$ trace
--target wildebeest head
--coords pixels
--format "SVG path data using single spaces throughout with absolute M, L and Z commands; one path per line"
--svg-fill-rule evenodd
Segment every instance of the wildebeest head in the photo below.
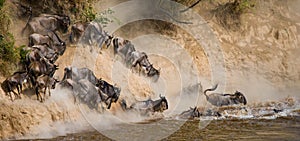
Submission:
M 156 75 L 159 76 L 160 74 L 160 70 L 155 69 L 152 64 L 151 65 L 146 68 L 146 69 L 148 72 L 147 71 L 147 76 L 151 77 Z
M 65 32 L 63 33 L 67 32 L 69 26 L 71 21 L 70 20 L 69 16 L 60 16 L 58 19 L 57 17 L 58 21 L 62 27 L 61 27 L 63 32 Z
M 160 103 L 159 107 L 160 107 L 158 110 L 158 111 L 163 112 L 163 111 L 168 109 L 168 104 L 167 99 L 163 96 L 160 95 L 159 98 L 160 96 L 160 101 L 159 99 Z M 157 106 L 159 105 L 154 105 L 154 110 L 156 106 Z
M 237 91 L 234 93 L 234 100 L 238 102 L 239 103 L 243 103 L 245 106 L 247 103 L 247 101 L 245 97 L 241 92 Z
M 60 81 L 54 78 L 52 79 L 51 80 L 49 85 L 51 86 L 51 89 L 55 89 L 56 83 L 59 83 Z
M 113 35 L 109 35 L 105 30 L 104 32 L 105 36 L 104 34 L 105 37 L 104 42 L 105 40 L 104 44 L 105 42 L 106 48 L 110 47 L 112 41 L 114 36 Z

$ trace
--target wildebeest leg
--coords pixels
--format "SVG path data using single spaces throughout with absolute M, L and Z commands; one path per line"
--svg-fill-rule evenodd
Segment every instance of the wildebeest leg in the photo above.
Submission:
M 49 98 L 51 96 L 51 92 L 50 89 L 51 89 L 49 85 L 48 90 Z
M 21 99 L 21 94 L 23 93 L 22 86 L 22 84 L 20 84 L 19 86 L 20 88 L 20 93 L 21 91 L 20 96 Z
M 11 100 L 13 103 L 14 100 L 12 95 L 11 92 L 8 92 Z
M 47 85 L 44 89 L 44 96 L 42 100 L 42 102 L 44 102 L 46 97 Z
M 38 87 L 35 88 L 35 89 L 37 97 L 37 100 L 41 102 L 42 102 L 42 97 L 39 91 Z
M 111 97 L 107 97 L 104 102 L 107 104 L 108 99 L 109 101 L 107 109 L 110 109 L 112 101 L 112 98 Z
M 133 68 L 135 68 L 136 67 L 138 62 L 136 61 L 134 61 L 131 66 L 131 70 L 133 73 Z
M 110 99 L 107 109 L 110 109 L 112 103 L 112 99 Z
M 10 90 L 14 93 L 15 97 L 19 97 L 18 93 L 16 92 L 12 89 Z M 11 99 L 12 97 L 12 95 L 10 94 Z M 13 99 L 12 101 L 14 101 Z
M 18 85 L 19 84 L 16 85 L 17 89 L 17 93 L 18 91 L 17 95 L 20 99 L 20 89 Z

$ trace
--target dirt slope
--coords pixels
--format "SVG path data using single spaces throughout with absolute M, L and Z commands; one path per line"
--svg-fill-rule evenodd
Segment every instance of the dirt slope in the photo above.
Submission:
M 289 95 L 293 97 L 299 98 L 300 78 L 300 60 L 298 56 L 300 52 L 299 44 L 300 20 L 300 13 L 295 5 L 299 4 L 299 1 L 282 1 L 278 0 L 272 1 L 257 0 L 254 7 L 247 12 L 241 15 L 241 26 L 239 30 L 232 31 L 225 28 L 213 17 L 210 11 L 216 8 L 216 4 L 209 1 L 203 1 L 194 8 L 208 23 L 211 27 L 219 40 L 224 53 L 227 79 L 226 92 L 231 92 L 239 90 L 245 93 L 250 104 L 260 101 L 281 99 Z M 54 94 L 42 104 L 36 101 L 34 95 L 27 95 L 21 100 L 17 100 L 12 104 L 0 89 L 0 111 L 1 115 L 0 124 L 0 138 L 2 139 L 22 137 L 37 133 L 41 128 L 35 128 L 44 125 L 50 128 L 59 128 L 58 121 L 88 125 L 81 115 L 81 113 L 71 101 L 73 100 L 64 101 L 64 99 L 73 99 L 67 91 L 54 91 Z M 118 35 L 130 39 L 146 33 L 158 33 L 171 38 L 175 40 L 186 49 L 192 57 L 201 78 L 210 81 L 210 74 L 208 62 L 204 52 L 190 35 L 178 28 L 171 25 L 172 30 L 166 31 L 159 30 L 163 22 L 155 26 L 153 21 L 144 21 L 127 24 L 115 33 Z M 75 46 L 68 46 L 66 52 L 58 61 L 60 68 L 56 74 L 56 77 L 62 78 L 63 70 L 64 67 L 70 65 L 75 61 L 77 66 L 94 68 L 95 72 L 97 76 L 107 80 L 111 83 L 117 83 L 112 76 L 114 70 L 115 60 L 111 49 L 101 51 L 96 60 L 93 60 L 93 54 L 89 54 L 89 48 L 80 49 L 77 55 Z M 130 77 L 129 86 L 123 89 L 121 94 L 123 98 L 135 98 L 140 100 L 150 97 L 157 98 L 157 93 L 142 76 L 123 73 L 121 78 L 125 80 Z M 162 61 L 154 56 L 149 58 L 160 67 L 164 68 L 162 78 L 175 84 L 166 87 L 170 89 L 177 85 L 173 80 L 170 74 L 174 68 L 171 62 L 166 61 Z M 18 36 L 24 21 L 13 19 L 12 31 L 16 37 L 17 44 L 27 44 L 24 36 Z M 204 85 L 204 88 L 211 86 L 213 82 Z M 118 3 L 122 1 L 117 0 L 110 3 Z M 85 54 L 79 52 L 85 50 Z M 85 58 L 83 62 L 80 58 Z M 126 70 L 124 67 L 119 69 Z M 103 8 L 107 8 L 104 4 Z

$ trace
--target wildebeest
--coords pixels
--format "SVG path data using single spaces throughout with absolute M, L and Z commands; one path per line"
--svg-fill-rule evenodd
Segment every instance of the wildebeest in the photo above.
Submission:
M 43 58 L 41 58 L 40 61 L 37 61 L 31 62 L 28 68 L 31 82 L 34 87 L 35 85 L 35 81 L 37 77 L 44 74 L 49 76 L 52 77 L 53 77 L 53 76 L 55 72 L 58 68 L 58 66 L 49 62 L 47 59 Z
M 159 95 L 160 99 L 154 101 L 151 99 L 150 99 L 143 101 L 138 101 L 130 106 L 128 108 L 125 100 L 122 100 L 121 103 L 121 107 L 125 110 L 136 110 L 145 114 L 149 113 L 150 112 L 163 112 L 163 111 L 168 109 L 168 104 L 167 99 L 163 96 Z
M 67 31 L 68 27 L 70 24 L 70 19 L 68 16 L 62 15 L 55 15 L 45 14 L 41 14 L 37 17 L 35 17 L 27 23 L 23 30 L 24 31 L 27 27 L 30 29 L 30 33 L 38 33 L 46 36 L 48 31 L 52 31 L 54 32 L 59 30 L 60 31 L 64 33 Z
M 7 95 L 8 93 L 12 101 L 14 100 L 11 94 L 12 91 L 17 97 L 21 97 L 20 95 L 22 92 L 22 85 L 27 82 L 27 81 L 29 77 L 28 78 L 28 73 L 25 71 L 20 71 L 16 72 L 11 76 L 6 79 L 1 85 L 1 86 L 3 90 Z M 17 89 L 18 93 L 15 92 L 14 89 Z
M 89 108 L 94 109 L 98 109 L 98 106 L 101 102 L 100 89 L 90 82 L 89 80 L 85 79 L 80 79 L 80 80 L 76 82 L 70 79 L 67 79 L 63 82 L 66 83 L 71 87 L 71 88 L 73 92 L 74 97 L 74 101 L 76 104 L 77 100 L 76 101 L 77 97 L 80 101 L 81 102 L 87 104 Z
M 132 52 L 136 50 L 134 46 L 129 40 L 125 40 L 125 39 L 118 37 L 114 37 L 116 38 L 112 39 L 114 50 L 114 54 L 116 54 L 120 55 L 125 62 L 128 63 L 128 61 Z
M 107 48 L 110 46 L 110 45 L 112 37 L 108 33 L 103 30 L 100 24 L 94 21 L 87 23 L 75 23 L 73 26 L 72 24 L 70 38 L 71 43 L 78 42 L 82 43 L 80 44 L 93 45 L 98 45 L 101 49 L 104 42 Z
M 179 118 L 186 119 L 190 119 L 199 118 L 201 116 L 215 116 L 219 117 L 222 115 L 219 112 L 211 110 L 212 109 L 201 109 L 196 106 L 194 108 L 190 107 L 190 109 L 186 111 L 185 111 L 178 115 Z
M 153 66 L 148 59 L 148 57 L 146 53 L 144 52 L 140 52 L 135 50 L 134 45 L 128 40 L 118 37 L 117 37 L 112 40 L 113 41 L 114 53 L 120 55 L 124 61 L 126 65 L 130 64 L 130 68 L 135 67 L 136 67 L 138 63 L 139 67 L 139 71 L 140 73 L 140 68 L 142 68 L 147 76 L 151 77 L 155 76 L 159 77 L 160 73 L 160 71 L 153 67 Z
M 77 82 L 82 79 L 86 79 L 90 81 L 93 85 L 97 86 L 99 84 L 99 80 L 97 78 L 91 70 L 87 68 L 82 68 L 72 67 L 68 66 L 70 67 L 65 67 L 64 71 L 64 75 L 62 81 L 67 80 L 65 79 L 70 79 L 76 82 Z
M 50 31 L 47 31 L 47 35 L 45 35 L 34 33 L 29 36 L 29 46 L 40 45 L 46 45 L 50 48 L 59 53 L 59 55 L 62 55 L 64 52 L 66 48 L 66 43 L 60 39 L 58 35 L 54 32 Z
M 43 35 L 36 33 L 34 33 L 29 36 L 29 41 L 28 46 L 30 46 L 30 47 L 34 45 L 40 45 L 45 44 L 50 45 L 51 40 L 49 36 L 45 35 Z
M 193 119 L 197 117 L 200 117 L 200 112 L 198 110 L 197 106 L 193 107 L 195 108 L 190 107 L 190 109 L 186 111 L 183 111 L 179 116 L 180 118 L 187 119 Z
M 129 59 L 128 59 L 131 64 L 131 69 L 137 66 L 138 65 L 139 65 L 139 69 L 138 69 L 140 73 L 140 71 L 141 69 L 146 70 L 147 66 L 150 65 L 150 62 L 149 62 L 147 54 L 144 52 L 134 51 L 132 52 L 131 53 Z
M 103 102 L 104 102 L 108 105 L 107 108 L 108 109 L 110 109 L 111 105 L 113 102 L 116 103 L 120 95 L 121 90 L 122 89 L 112 85 L 105 81 L 100 78 L 99 80 L 99 84 L 98 88 L 99 87 L 101 91 L 101 95 L 100 95 Z
M 233 94 L 225 94 L 215 93 L 208 95 L 207 96 L 206 92 L 211 91 L 217 90 L 216 89 L 218 85 L 214 86 L 216 87 L 210 89 L 206 89 L 204 92 L 204 94 L 208 102 L 210 102 L 212 105 L 222 107 L 220 106 L 225 106 L 237 104 L 243 103 L 245 106 L 247 103 L 245 96 L 242 93 L 237 91 Z
M 31 62 L 38 61 L 42 58 L 46 58 L 48 60 L 52 63 L 54 63 L 58 58 L 58 53 L 44 45 L 35 45 L 31 47 L 32 49 L 31 51 L 27 53 L 26 57 L 27 65 L 31 64 L 29 63 Z
M 38 76 L 36 80 L 35 91 L 37 96 L 37 100 L 40 100 L 40 102 L 44 102 L 45 100 L 46 92 L 48 89 L 48 93 L 50 97 L 51 95 L 50 89 L 55 89 L 55 86 L 57 82 L 60 82 L 54 78 L 47 75 L 40 75 L 42 76 Z M 45 93 L 44 94 L 44 96 L 41 95 L 41 92 Z
M 144 70 L 144 73 L 149 77 L 158 76 L 159 78 L 160 73 L 161 72 L 153 67 L 153 66 L 148 59 L 148 57 L 146 53 L 137 51 L 133 51 L 131 54 L 130 58 L 130 62 L 132 62 L 132 63 L 131 67 L 137 67 L 135 66 L 139 65 L 139 71 L 140 73 L 140 69 Z

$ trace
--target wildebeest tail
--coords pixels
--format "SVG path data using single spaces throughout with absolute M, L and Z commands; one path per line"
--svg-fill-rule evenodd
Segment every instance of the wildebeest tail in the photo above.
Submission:
M 204 95 L 206 95 L 206 92 L 209 91 L 213 91 L 217 89 L 218 85 L 217 83 L 213 88 L 207 89 L 204 91 Z

